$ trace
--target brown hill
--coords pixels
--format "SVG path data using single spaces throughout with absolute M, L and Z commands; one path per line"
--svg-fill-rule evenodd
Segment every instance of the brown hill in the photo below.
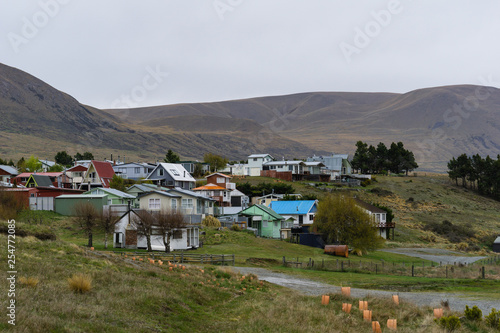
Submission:
M 374 145 L 381 141 L 389 144 L 394 141 L 403 141 L 408 148 L 414 151 L 422 170 L 437 171 L 445 171 L 447 161 L 452 157 L 462 153 L 488 155 L 496 156 L 500 150 L 500 90 L 496 88 L 468 85 L 420 89 L 403 94 L 385 93 L 359 93 L 329 92 L 307 93 L 211 103 L 182 104 L 125 110 L 107 110 L 110 114 L 121 117 L 126 123 L 133 124 L 151 125 L 158 121 L 176 123 L 180 116 L 190 116 L 181 121 L 192 119 L 194 124 L 200 119 L 248 119 L 263 126 L 273 133 L 302 143 L 316 150 L 354 153 L 354 142 L 362 140 Z M 217 132 L 221 128 L 216 121 L 207 121 L 202 130 Z
M 180 116 L 168 119 L 156 119 L 149 124 L 130 125 L 124 122 L 121 116 L 114 116 L 106 112 L 81 104 L 72 97 L 54 88 L 40 80 L 20 70 L 0 64 L 0 157 L 15 159 L 33 154 L 38 157 L 52 159 L 58 151 L 65 150 L 72 154 L 78 152 L 91 151 L 96 158 L 105 158 L 111 154 L 127 156 L 129 160 L 147 159 L 154 160 L 163 158 L 165 153 L 169 149 L 179 152 L 183 158 L 202 158 L 205 152 L 210 152 L 223 155 L 229 158 L 242 158 L 249 153 L 257 151 L 267 151 L 278 156 L 292 152 L 300 156 L 306 156 L 311 150 L 300 143 L 284 138 L 254 122 L 240 119 Z M 207 130 L 216 127 L 217 131 Z

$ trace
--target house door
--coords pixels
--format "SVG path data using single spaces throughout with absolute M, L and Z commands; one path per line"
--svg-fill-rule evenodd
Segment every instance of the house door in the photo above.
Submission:
M 303 215 L 299 215 L 299 225 L 302 225 L 303 223 Z

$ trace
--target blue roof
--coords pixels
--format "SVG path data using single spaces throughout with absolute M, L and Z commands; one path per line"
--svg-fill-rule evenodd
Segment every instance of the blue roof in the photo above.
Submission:
M 314 200 L 295 200 L 293 201 L 272 201 L 269 206 L 273 210 L 277 213 L 281 215 L 308 214 L 317 202 Z

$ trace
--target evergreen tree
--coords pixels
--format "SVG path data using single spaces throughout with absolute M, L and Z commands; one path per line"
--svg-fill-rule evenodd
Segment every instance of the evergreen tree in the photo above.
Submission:
M 180 156 L 176 153 L 169 149 L 164 159 L 164 162 L 167 163 L 179 163 L 180 161 Z

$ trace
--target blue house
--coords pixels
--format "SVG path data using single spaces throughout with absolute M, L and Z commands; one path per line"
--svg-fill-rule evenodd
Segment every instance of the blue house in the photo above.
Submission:
M 317 211 L 318 200 L 295 200 L 293 201 L 273 201 L 269 204 L 269 208 L 285 218 L 285 220 L 294 220 L 294 226 L 310 225 L 314 222 L 314 218 Z

